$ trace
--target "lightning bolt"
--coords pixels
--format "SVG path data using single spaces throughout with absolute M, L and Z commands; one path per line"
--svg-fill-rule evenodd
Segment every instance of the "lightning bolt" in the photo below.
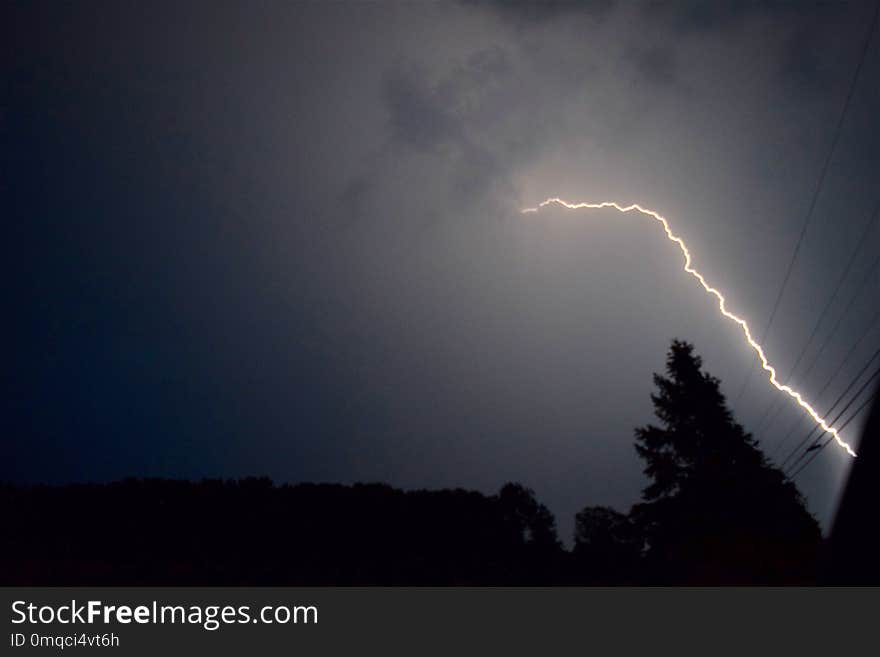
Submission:
M 571 210 L 613 208 L 621 213 L 638 212 L 657 221 L 661 224 L 668 239 L 678 245 L 684 257 L 684 270 L 698 281 L 705 291 L 717 299 L 719 311 L 723 316 L 739 325 L 748 344 L 759 357 L 763 370 L 767 372 L 769 382 L 778 390 L 787 394 L 827 433 L 831 434 L 839 446 L 843 448 L 850 456 L 855 457 L 856 453 L 850 445 L 841 438 L 837 430 L 828 424 L 802 396 L 799 392 L 786 385 L 779 382 L 775 368 L 770 365 L 762 347 L 753 337 L 748 324 L 744 319 L 727 310 L 725 297 L 715 288 L 708 284 L 703 275 L 691 266 L 691 255 L 683 240 L 672 232 L 667 220 L 657 212 L 644 208 L 637 204 L 622 206 L 615 202 L 606 201 L 597 203 L 580 202 L 572 203 L 556 197 L 544 200 L 536 206 L 522 209 L 521 213 L 536 213 L 548 205 L 555 204 Z

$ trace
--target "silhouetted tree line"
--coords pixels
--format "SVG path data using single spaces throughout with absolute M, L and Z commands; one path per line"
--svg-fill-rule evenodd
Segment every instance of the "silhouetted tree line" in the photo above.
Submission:
M 754 440 L 732 419 L 716 379 L 701 371 L 701 362 L 690 344 L 674 341 L 667 357 L 666 376 L 655 375 L 656 393 L 652 396 L 659 424 L 636 429 L 636 447 L 650 482 L 628 515 L 606 507 L 587 507 L 577 514 L 573 548 L 566 551 L 558 539 L 554 517 L 527 487 L 510 483 L 493 496 L 465 490 L 404 491 L 380 484 L 304 484 L 276 486 L 267 478 L 191 482 L 156 479 L 59 486 L 0 486 L 0 576 L 2 584 L 355 585 L 739 584 L 789 584 L 814 582 L 821 532 L 793 484 L 767 462 Z
M 266 477 L 231 481 L 208 480 L 197 483 L 169 480 L 129 480 L 108 484 L 26 488 L 7 486 L 2 489 L 3 541 L 1 563 L 4 583 L 67 584 L 301 584 L 305 585 L 440 584 L 534 584 L 561 580 L 561 551 L 552 514 L 523 487 L 510 483 L 493 496 L 462 490 L 404 491 L 380 484 L 304 484 L 276 486 Z

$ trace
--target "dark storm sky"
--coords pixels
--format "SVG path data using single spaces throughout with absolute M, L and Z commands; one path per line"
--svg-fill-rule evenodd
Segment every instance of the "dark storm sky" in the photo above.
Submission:
M 650 222 L 606 212 L 521 215 L 517 209 L 549 197 L 641 203 L 666 215 L 694 253 L 695 264 L 759 331 L 767 320 L 830 143 L 872 10 L 868 4 L 797 5 L 602 2 L 584 6 L 507 6 L 491 4 L 96 3 L 4 3 L 0 121 L 5 306 L 2 479 L 62 482 L 137 476 L 197 477 L 266 474 L 280 481 L 380 480 L 404 487 L 464 486 L 492 492 L 508 479 L 524 482 L 554 509 L 566 534 L 574 511 L 588 503 L 628 508 L 644 485 L 631 431 L 651 418 L 651 372 L 661 370 L 670 338 L 689 339 L 733 398 L 753 361 L 739 334 L 684 272 L 676 250 Z M 880 157 L 880 37 L 875 35 L 816 212 L 766 348 L 787 375 L 877 201 Z M 880 287 L 876 274 L 809 378 L 793 382 L 812 400 L 874 310 Z M 828 449 L 800 482 L 819 518 L 827 519 L 849 463 L 841 451 Z M 756 375 L 736 414 L 750 429 L 775 396 Z M 880 246 L 880 229 L 865 244 L 834 310 L 838 313 Z M 824 410 L 880 341 L 877 330 L 817 405 Z M 798 415 L 790 410 L 763 439 L 772 447 Z

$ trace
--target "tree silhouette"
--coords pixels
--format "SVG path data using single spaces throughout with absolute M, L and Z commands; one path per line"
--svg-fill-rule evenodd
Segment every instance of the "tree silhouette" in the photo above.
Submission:
M 524 486 L 508 483 L 495 496 L 461 489 L 403 491 L 384 484 L 317 484 L 275 485 L 267 477 L 194 482 L 156 479 L 132 479 L 106 484 L 73 484 L 61 486 L 26 486 L 0 483 L 0 585 L 519 585 L 563 583 L 564 552 L 557 538 L 553 514 Z M 94 521 L 83 521 L 83 508 Z
M 572 552 L 575 573 L 578 583 L 596 585 L 629 584 L 638 582 L 640 577 L 640 560 L 642 544 L 637 528 L 630 517 L 608 507 L 594 506 L 585 508 L 575 515 L 574 546 Z
M 517 483 L 507 483 L 500 490 L 498 498 L 504 517 L 516 535 L 516 540 L 539 551 L 551 551 L 560 547 L 556 529 L 555 518 L 546 506 L 538 502 L 532 490 Z
M 525 486 L 509 482 L 495 495 L 459 489 L 403 491 L 384 484 L 300 484 L 276 486 L 266 477 L 194 482 L 154 479 L 56 486 L 0 484 L 0 585 L 387 585 L 718 584 L 813 583 L 820 532 L 794 485 L 766 461 L 756 443 L 732 417 L 716 379 L 702 371 L 702 362 L 688 343 L 674 341 L 669 352 L 665 376 L 655 375 L 656 393 L 652 395 L 659 423 L 636 429 L 636 447 L 650 482 L 628 516 L 606 507 L 586 506 L 576 516 L 574 548 L 568 553 L 558 540 L 554 516 Z
M 636 429 L 636 450 L 646 463 L 644 471 L 651 481 L 642 493 L 643 502 L 635 506 L 632 513 L 645 541 L 646 563 L 657 580 L 681 583 L 744 583 L 808 581 L 813 575 L 814 561 L 820 538 L 819 526 L 806 509 L 799 491 L 779 470 L 768 463 L 755 440 L 733 419 L 720 390 L 719 380 L 701 371 L 702 362 L 689 343 L 675 340 L 668 353 L 665 376 L 653 375 L 657 391 L 652 398 L 660 426 L 650 425 Z
M 517 483 L 507 483 L 501 489 L 496 497 L 504 529 L 504 537 L 501 544 L 507 552 L 502 559 L 512 563 L 523 563 L 527 565 L 520 581 L 529 584 L 544 584 L 558 582 L 562 576 L 564 551 L 557 535 L 555 518 L 546 506 L 538 502 L 533 491 Z

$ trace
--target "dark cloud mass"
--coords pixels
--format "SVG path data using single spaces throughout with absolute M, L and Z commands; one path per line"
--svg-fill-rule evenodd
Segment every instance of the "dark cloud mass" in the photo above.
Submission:
M 651 418 L 651 373 L 661 369 L 670 338 L 689 339 L 734 399 L 752 361 L 737 332 L 681 270 L 679 256 L 655 225 L 611 212 L 519 214 L 519 208 L 549 196 L 641 203 L 665 213 L 692 249 L 696 265 L 756 327 L 766 321 L 798 233 L 856 62 L 872 6 L 757 3 L 520 3 L 172 4 L 5 4 L 3 15 L 0 183 L 4 205 L 7 318 L 2 478 L 29 481 L 105 480 L 130 475 L 180 476 L 267 474 L 279 480 L 380 480 L 404 487 L 465 486 L 491 491 L 509 479 L 525 482 L 553 507 L 566 534 L 574 512 L 586 503 L 628 508 L 644 485 L 631 431 Z M 793 364 L 877 200 L 880 38 L 874 37 L 822 194 L 766 349 L 784 371 Z M 809 397 L 817 393 L 870 318 L 880 283 L 874 274 L 808 379 L 795 379 Z M 849 464 L 837 451 L 825 454 L 801 481 L 814 512 L 827 521 Z M 774 396 L 757 377 L 734 411 L 752 430 Z M 828 405 L 878 343 L 876 329 L 818 405 Z M 845 300 L 868 270 L 880 236 L 873 231 L 840 295 Z M 799 416 L 789 407 L 763 440 L 771 447 Z

